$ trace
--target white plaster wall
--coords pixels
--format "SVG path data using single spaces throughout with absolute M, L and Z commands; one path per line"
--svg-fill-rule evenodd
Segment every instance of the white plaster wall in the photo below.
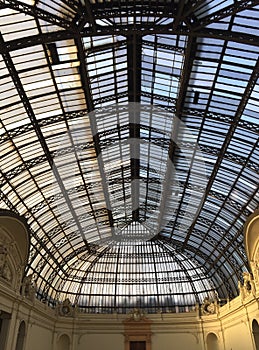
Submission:
M 202 350 L 203 348 L 202 344 L 199 341 L 197 336 L 189 333 L 185 332 L 181 332 L 180 334 L 171 333 L 173 334 L 154 334 L 152 338 L 152 350 Z
M 35 325 L 31 324 L 33 325 L 29 325 L 28 329 L 26 345 L 26 349 L 24 350 L 51 350 L 52 348 L 52 344 L 53 334 L 51 330 L 47 329 L 46 329 L 42 326 Z
M 198 342 L 197 337 L 191 334 L 185 333 L 180 334 L 155 334 L 152 336 L 152 340 L 151 344 L 152 350 L 202 350 L 203 348 L 202 344 Z M 76 350 L 103 350 L 101 349 L 110 350 L 124 350 L 124 339 L 123 335 L 110 334 L 110 335 L 101 333 L 99 334 L 86 334 L 81 336 L 78 346 Z
M 98 334 L 85 334 L 80 336 L 78 346 L 76 350 L 124 350 L 124 336 L 121 334 L 110 334 L 100 333 Z
M 225 345 L 226 350 L 254 350 L 254 348 L 251 335 L 249 329 L 249 323 L 247 322 L 243 322 L 242 319 L 239 323 L 235 324 L 229 325 L 224 329 Z

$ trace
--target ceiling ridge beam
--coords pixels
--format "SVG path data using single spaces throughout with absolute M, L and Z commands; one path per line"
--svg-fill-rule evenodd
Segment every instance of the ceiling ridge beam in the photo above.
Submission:
M 245 33 L 216 29 L 208 28 L 190 32 L 187 27 L 183 27 L 173 30 L 171 26 L 160 26 L 156 25 L 146 29 L 136 24 L 136 28 L 122 25 L 118 27 L 121 29 L 120 34 L 126 36 L 132 33 L 136 32 L 143 35 L 152 34 L 160 34 L 158 33 L 177 35 L 188 35 L 192 37 L 207 38 L 212 38 L 224 40 L 229 40 L 254 46 L 259 46 L 259 36 Z M 60 30 L 55 32 L 32 35 L 28 37 L 24 37 L 17 39 L 6 41 L 4 45 L 0 42 L 0 53 L 4 54 L 7 51 L 14 51 L 20 49 L 53 42 L 54 41 L 74 39 L 78 35 L 70 30 Z M 109 35 L 118 35 L 118 28 L 114 28 L 110 26 L 102 26 L 95 30 L 90 27 L 84 28 L 81 32 L 81 37 Z
M 97 128 L 96 121 L 92 114 L 95 108 L 91 93 L 91 84 L 88 72 L 84 49 L 80 35 L 75 38 L 75 43 L 77 47 L 78 51 L 78 56 L 80 63 L 80 75 L 83 89 L 88 110 L 89 116 L 90 126 L 92 131 L 94 144 L 96 153 L 96 162 L 97 162 L 101 177 L 101 181 L 108 215 L 108 218 L 112 236 L 114 235 L 114 221 L 112 213 L 110 208 L 111 208 L 110 200 L 108 194 L 108 189 L 106 181 L 105 182 L 104 166 L 102 157 L 100 157 L 101 149 L 99 143 L 99 137 L 97 132 Z
M 182 110 L 189 79 L 191 73 L 191 69 L 192 63 L 194 59 L 194 50 L 196 46 L 196 39 L 191 37 L 188 42 L 185 55 L 184 64 L 182 71 L 182 74 L 180 80 L 180 88 L 178 96 L 175 107 L 174 117 L 175 123 L 173 123 L 173 127 L 171 135 L 171 141 L 169 147 L 168 153 L 170 161 L 174 164 L 174 157 L 177 147 L 178 133 L 179 129 L 179 125 L 181 121 Z M 162 190 L 163 194 L 161 203 L 160 208 L 160 213 L 158 218 L 158 222 L 157 233 L 159 234 L 162 225 L 163 217 L 164 212 L 167 199 L 167 194 L 169 191 L 170 185 L 171 171 L 171 167 L 167 165 L 163 189 Z
M 140 119 L 141 107 L 134 105 L 135 103 L 140 104 L 141 86 L 141 59 L 142 37 L 136 33 L 127 36 L 127 63 L 128 69 L 128 91 L 129 107 L 128 111 L 129 115 L 129 138 L 134 141 L 130 143 L 130 152 L 131 174 L 131 180 L 132 178 L 131 187 L 132 215 L 133 221 L 139 221 L 139 200 L 140 190 L 139 186 L 140 168 L 140 143 L 136 140 L 140 140 Z M 130 103 L 134 103 L 132 108 Z

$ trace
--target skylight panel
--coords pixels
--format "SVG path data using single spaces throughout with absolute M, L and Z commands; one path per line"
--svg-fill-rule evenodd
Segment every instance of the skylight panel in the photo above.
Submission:
M 153 49 L 143 41 L 142 61 L 142 92 L 148 92 L 154 94 L 163 96 L 167 96 L 171 98 L 176 98 L 178 93 L 179 85 L 179 79 L 183 62 L 183 55 L 172 50 L 168 49 L 167 50 L 158 48 L 155 51 L 155 45 Z M 173 65 L 170 63 L 170 67 L 168 64 L 169 62 L 173 62 Z M 155 68 L 155 72 L 151 73 Z
M 41 9 L 48 12 L 48 13 L 53 14 L 56 16 L 60 17 L 61 19 L 64 18 L 72 20 L 74 17 L 76 13 L 76 11 L 74 8 L 74 6 L 70 6 L 63 2 L 55 0 L 46 0 L 48 1 L 43 0 L 39 0 L 37 3 L 37 6 Z
M 108 44 L 111 44 L 117 41 L 115 36 L 98 36 L 96 37 L 84 37 L 83 39 L 86 50 L 93 47 L 96 47 Z M 118 39 L 119 41 L 119 38 Z
M 240 14 L 237 14 L 235 18 L 233 26 L 233 30 L 237 32 L 249 32 L 249 34 L 253 35 L 258 36 L 259 32 L 258 25 L 258 16 L 256 20 L 252 17 L 250 17 L 246 16 L 246 11 L 244 11 Z
M 38 157 L 43 154 L 43 151 L 38 142 L 36 141 L 37 142 L 32 142 L 28 143 L 25 145 L 20 146 L 19 151 L 20 154 L 24 162 L 28 161 L 37 157 Z
M 74 40 L 67 40 L 65 41 L 58 41 L 55 43 L 57 48 L 58 58 L 60 61 L 60 63 L 70 61 L 78 61 L 77 51 L 77 47 L 75 45 Z
M 3 77 L 0 82 L 1 91 L 1 95 L 0 100 L 2 106 L 6 105 L 21 104 L 19 100 L 20 100 L 19 96 L 12 80 L 8 77 Z M 5 119 L 4 117 L 3 115 L 3 119 Z
M 4 40 L 8 41 L 29 36 L 36 35 L 39 33 L 35 21 L 30 17 L 25 15 L 25 14 L 17 12 L 12 12 L 14 13 L 10 13 L 10 15 L 5 17 L 1 17 L 0 29 L 3 36 Z
M 27 48 L 19 49 L 11 52 L 10 54 L 16 66 L 17 70 L 21 70 L 25 71 L 26 69 L 30 70 L 33 68 L 37 69 L 40 66 L 47 66 L 47 62 L 43 51 L 43 47 L 41 45 L 37 45 L 33 47 L 33 50 L 31 50 L 31 47 Z
M 226 52 L 226 54 L 224 56 L 224 61 L 228 63 L 228 64 L 232 63 L 234 67 L 235 66 L 239 66 L 239 65 L 243 66 L 248 69 L 249 67 L 254 66 L 254 61 L 251 59 L 243 57 L 237 56 L 237 51 L 235 56 L 228 54 L 228 52 Z
M 232 0 L 207 0 L 195 10 L 195 13 L 196 15 L 199 19 L 209 15 L 211 16 L 212 15 L 216 12 L 221 10 L 227 7 L 228 6 L 232 5 L 234 1 Z
M 38 79 L 40 79 L 36 82 L 33 82 L 31 81 L 32 77 L 28 77 L 28 81 L 26 78 L 22 78 L 21 80 L 23 84 L 25 92 L 32 91 L 30 90 L 42 89 L 46 87 L 50 87 L 54 84 L 53 83 L 48 74 L 38 74 L 35 71 L 35 77 L 37 74 Z
M 248 101 L 246 105 L 242 116 L 241 119 L 255 124 L 256 125 L 258 125 L 259 119 L 259 113 L 258 115 L 259 109 L 258 105 L 259 91 L 259 84 L 257 83 L 254 88 Z
M 231 183 L 227 184 L 225 184 L 217 180 L 216 181 L 215 180 L 211 189 L 213 190 L 211 191 L 216 191 L 218 193 L 223 195 L 224 196 L 228 196 L 231 189 Z
M 238 157 L 243 157 L 247 158 L 249 155 L 251 151 L 251 147 L 249 147 L 246 143 L 239 141 L 241 140 L 235 140 L 237 139 L 233 138 L 230 143 L 227 151 L 228 151 L 231 153 L 238 155 L 237 160 L 238 162 Z M 234 158 L 233 160 L 235 160 Z

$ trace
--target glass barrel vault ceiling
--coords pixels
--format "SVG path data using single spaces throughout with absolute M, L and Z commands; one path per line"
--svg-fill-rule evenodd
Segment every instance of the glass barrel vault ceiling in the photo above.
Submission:
M 33 275 L 38 297 L 52 306 L 67 298 L 85 312 L 124 312 L 135 306 L 154 312 L 158 310 L 183 311 L 203 301 L 205 297 L 232 298 L 238 294 L 238 280 L 242 280 L 242 272 L 248 269 L 243 242 L 242 228 L 247 217 L 256 209 L 258 201 L 258 147 L 259 1 L 204 0 L 190 1 L 152 1 L 36 0 L 26 1 L 0 0 L 0 57 L 1 179 L 0 206 L 2 210 L 10 210 L 25 217 L 31 229 L 31 244 L 29 262 L 25 273 Z

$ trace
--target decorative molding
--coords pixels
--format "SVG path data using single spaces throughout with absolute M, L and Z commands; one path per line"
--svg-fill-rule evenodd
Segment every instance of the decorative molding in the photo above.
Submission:
M 206 297 L 203 302 L 201 306 L 201 314 L 204 315 L 209 315 L 217 313 L 219 306 L 217 300 L 213 300 Z
M 130 342 L 133 341 L 145 341 L 146 343 L 146 350 L 151 350 L 151 338 L 152 334 L 151 329 L 151 325 L 152 321 L 146 317 L 144 313 L 140 309 L 136 308 L 135 308 L 129 313 L 129 317 L 128 317 L 123 321 L 124 325 L 125 348 L 125 350 L 130 350 Z
M 241 299 L 242 300 L 243 300 L 248 297 L 252 296 L 255 297 L 256 293 L 256 289 L 254 280 L 252 274 L 248 272 L 243 272 L 243 283 L 242 283 L 239 281 L 238 285 L 240 293 Z
M 21 294 L 26 298 L 31 301 L 34 301 L 36 292 L 36 289 L 35 284 L 33 280 L 33 275 L 31 274 L 29 275 L 24 277 L 21 290 Z
M 144 313 L 143 311 L 137 308 L 134 308 L 129 314 L 129 318 L 126 320 L 131 321 L 129 320 L 137 322 L 142 321 L 143 321 L 147 318 L 145 318 Z
M 72 304 L 68 298 L 62 302 L 62 303 L 57 306 L 57 312 L 59 316 L 69 317 L 73 317 L 75 312 L 74 308 L 73 308 Z
M 29 229 L 25 220 L 25 219 L 12 212 L 6 210 L 0 209 L 0 283 L 5 284 L 12 290 L 19 293 L 21 286 L 22 277 L 24 272 L 24 267 L 26 266 L 29 252 Z
M 0 278 L 1 278 L 10 283 L 13 279 L 13 271 L 12 271 L 8 257 L 9 253 L 9 246 L 6 244 L 0 243 Z

